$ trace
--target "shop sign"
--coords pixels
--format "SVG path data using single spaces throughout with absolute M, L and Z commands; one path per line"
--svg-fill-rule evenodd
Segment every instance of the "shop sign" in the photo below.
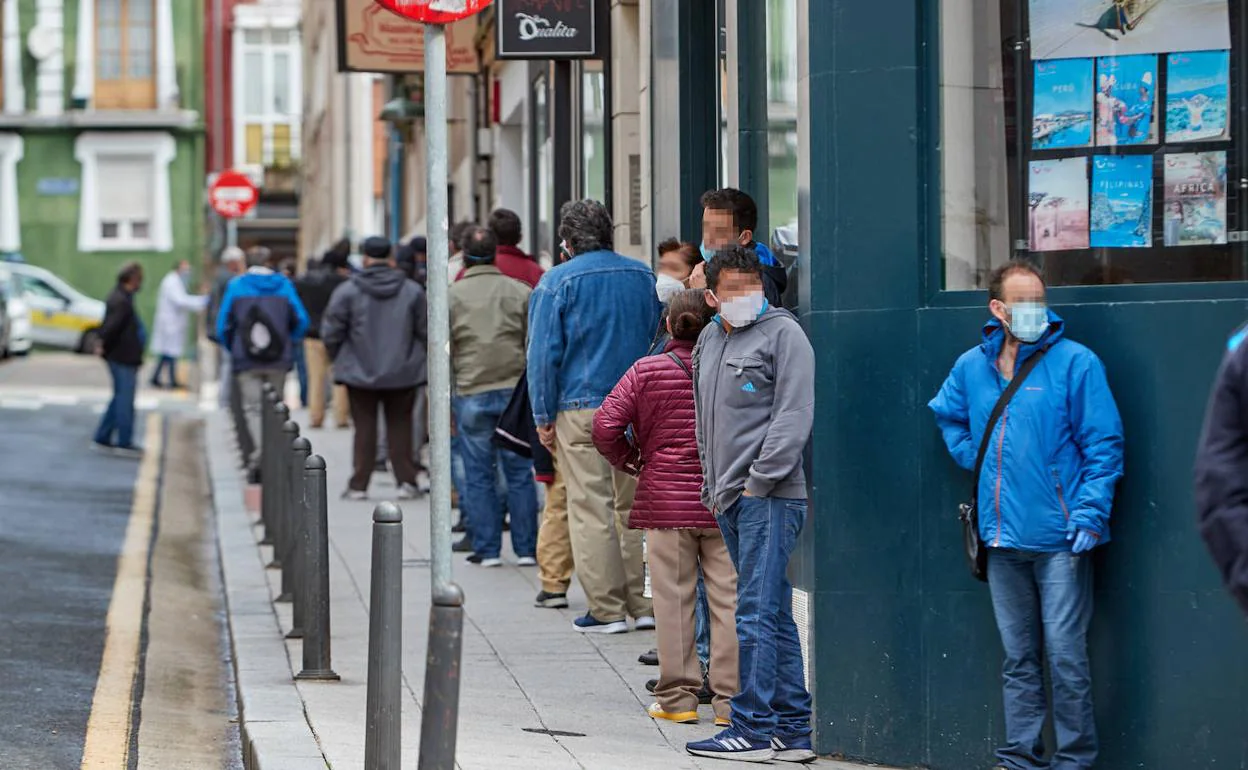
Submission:
M 400 16 L 373 0 L 337 0 L 338 68 L 340 72 L 367 72 L 405 74 L 424 72 L 424 24 Z M 447 74 L 476 74 L 480 68 L 476 42 L 477 20 L 475 16 L 446 25 Z
M 497 59 L 574 59 L 597 58 L 596 17 L 599 0 L 496 0 L 496 39 Z

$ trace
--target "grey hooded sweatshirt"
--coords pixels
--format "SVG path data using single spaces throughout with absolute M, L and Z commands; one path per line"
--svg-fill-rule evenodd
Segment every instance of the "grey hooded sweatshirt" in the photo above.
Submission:
M 399 270 L 380 265 L 368 268 L 334 290 L 322 322 L 322 339 L 333 361 L 334 382 L 357 388 L 372 390 L 394 390 L 416 387 L 427 383 L 427 308 L 424 290 Z
M 702 331 L 694 356 L 697 443 L 704 475 L 702 503 L 715 514 L 723 513 L 736 503 L 745 489 L 754 497 L 805 499 L 807 495 L 802 454 L 812 432 L 814 397 L 814 351 L 796 318 L 785 309 L 767 309 L 755 324 L 727 332 L 717 319 Z

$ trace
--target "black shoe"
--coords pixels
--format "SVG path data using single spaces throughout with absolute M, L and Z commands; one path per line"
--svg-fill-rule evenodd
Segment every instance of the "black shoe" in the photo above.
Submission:
M 248 483 L 254 485 L 260 484 L 261 482 L 260 468 L 253 468 L 248 471 Z
M 647 652 L 639 656 L 638 661 L 644 665 L 653 666 L 659 665 L 658 653 L 656 649 L 652 649 Z
M 569 604 L 565 593 L 553 593 L 542 590 L 536 597 L 535 602 L 535 606 L 541 608 L 567 608 Z
M 464 537 L 452 545 L 452 551 L 458 553 L 473 553 L 473 546 L 469 537 Z
M 462 517 L 452 526 L 452 533 L 458 534 L 462 534 L 466 532 L 466 525 Z
M 650 679 L 645 683 L 645 687 L 648 692 L 653 693 L 656 688 L 658 683 L 658 679 Z
M 475 553 L 473 553 L 466 558 L 467 562 L 474 565 L 481 564 L 483 560 L 483 557 Z

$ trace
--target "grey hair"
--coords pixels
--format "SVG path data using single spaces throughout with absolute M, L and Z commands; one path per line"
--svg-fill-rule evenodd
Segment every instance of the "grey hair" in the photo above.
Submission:
M 587 200 L 571 201 L 564 204 L 560 212 L 559 237 L 565 241 L 572 252 L 577 255 L 603 250 L 614 250 L 614 227 L 611 216 L 603 204 L 595 200 Z
M 248 267 L 272 267 L 273 257 L 270 249 L 263 246 L 255 246 L 247 251 L 247 263 Z

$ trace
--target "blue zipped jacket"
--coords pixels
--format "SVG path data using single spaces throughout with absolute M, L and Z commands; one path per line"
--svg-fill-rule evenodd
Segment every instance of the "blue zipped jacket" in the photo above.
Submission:
M 301 344 L 308 328 L 309 318 L 292 282 L 283 275 L 266 268 L 251 268 L 245 273 L 232 279 L 227 286 L 217 320 L 217 335 L 227 349 L 231 351 L 232 363 L 235 371 L 240 372 L 260 368 L 291 370 L 294 359 L 294 347 Z M 267 317 L 275 330 L 288 333 L 282 340 L 283 354 L 280 361 L 261 365 L 248 358 L 243 342 L 237 334 L 253 306 Z
M 977 497 L 981 538 L 988 546 L 1036 552 L 1069 551 L 1068 531 L 1082 528 L 1095 534 L 1100 545 L 1110 541 L 1109 521 L 1116 483 L 1123 473 L 1123 430 L 1117 406 L 1108 385 L 1103 364 L 1087 347 L 1063 337 L 1064 321 L 1049 310 L 1049 328 L 1041 341 L 1020 346 L 1015 370 L 1044 347 L 1049 350 L 1017 392 L 994 428 L 980 477 Z M 996 319 L 985 325 L 982 344 L 961 355 L 936 397 L 929 403 L 952 457 L 962 468 L 973 471 L 981 439 L 994 406 L 1008 384 L 995 367 L 1006 333 Z
M 650 347 L 661 313 L 654 274 L 645 263 L 606 250 L 580 254 L 547 272 L 530 295 L 527 370 L 530 400 L 536 425 L 551 425 L 559 412 L 598 408 L 623 375 Z

